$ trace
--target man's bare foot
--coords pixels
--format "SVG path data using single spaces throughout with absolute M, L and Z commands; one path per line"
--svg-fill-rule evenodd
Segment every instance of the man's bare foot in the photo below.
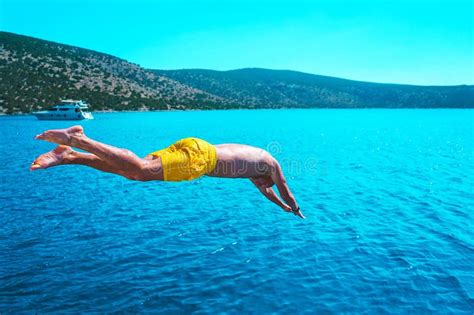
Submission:
M 64 129 L 48 130 L 36 136 L 35 139 L 48 141 L 51 142 L 63 145 L 71 145 L 71 138 L 75 136 L 84 136 L 83 128 L 77 124 L 77 126 L 73 126 L 69 128 Z
M 43 154 L 38 157 L 30 166 L 30 170 L 33 171 L 40 169 L 45 169 L 54 166 L 62 164 L 67 156 L 73 151 L 70 146 L 60 145 L 53 150 Z

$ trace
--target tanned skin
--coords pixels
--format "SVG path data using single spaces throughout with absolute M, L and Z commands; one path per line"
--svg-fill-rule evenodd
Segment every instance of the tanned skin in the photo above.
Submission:
M 148 155 L 141 159 L 129 150 L 115 147 L 87 138 L 81 126 L 74 126 L 66 129 L 48 130 L 38 135 L 34 138 L 58 144 L 54 150 L 41 155 L 32 163 L 30 170 L 44 169 L 55 166 L 71 164 L 84 165 L 106 172 L 117 174 L 132 180 L 144 181 L 163 180 L 163 172 L 161 158 Z M 226 178 L 248 178 L 266 198 L 278 205 L 284 210 L 300 217 L 305 218 L 288 186 L 280 166 L 276 159 L 264 150 L 252 146 L 237 144 L 220 144 L 215 146 L 217 155 L 216 168 L 207 176 Z M 281 198 L 275 192 L 271 186 L 276 186 Z M 73 147 L 90 153 L 74 151 Z

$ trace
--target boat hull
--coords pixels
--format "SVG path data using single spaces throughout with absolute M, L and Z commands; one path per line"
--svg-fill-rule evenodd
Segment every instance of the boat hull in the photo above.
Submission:
M 36 119 L 43 120 L 82 120 L 93 119 L 93 117 L 91 113 L 75 113 L 71 115 L 71 114 L 56 114 L 44 113 L 34 113 L 32 114 L 38 118 Z

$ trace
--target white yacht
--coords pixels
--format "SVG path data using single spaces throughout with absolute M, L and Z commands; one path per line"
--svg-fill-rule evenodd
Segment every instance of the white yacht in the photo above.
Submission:
M 36 116 L 40 120 L 74 120 L 93 119 L 93 114 L 89 111 L 87 103 L 81 100 L 61 100 L 60 103 L 48 109 L 43 111 L 33 112 L 32 114 Z

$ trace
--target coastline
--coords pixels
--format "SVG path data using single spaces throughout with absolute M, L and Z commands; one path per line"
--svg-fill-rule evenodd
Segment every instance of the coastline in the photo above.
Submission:
M 90 111 L 94 114 L 121 113 L 143 113 L 150 112 L 148 113 L 157 112 L 184 112 L 217 111 L 227 111 L 236 110 L 240 111 L 261 110 L 380 110 L 384 109 L 389 110 L 474 110 L 474 107 L 413 107 L 398 108 L 390 107 L 360 107 L 356 108 L 340 107 L 314 107 L 310 108 L 294 107 L 279 107 L 275 108 L 227 108 L 205 109 L 180 109 L 158 110 L 122 110 L 124 111 L 116 110 L 104 110 Z M 0 117 L 29 116 L 35 116 L 31 113 L 13 113 L 15 114 L 0 113 Z

